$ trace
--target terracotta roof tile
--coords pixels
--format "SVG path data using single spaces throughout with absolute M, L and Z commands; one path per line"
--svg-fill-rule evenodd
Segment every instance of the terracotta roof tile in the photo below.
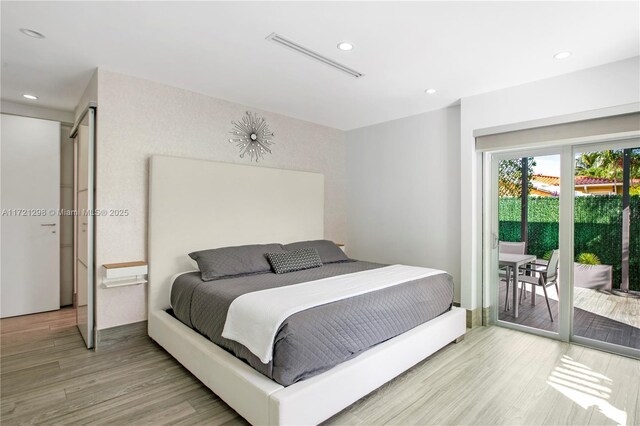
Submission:
M 576 176 L 575 181 L 575 185 L 586 185 L 609 184 L 613 184 L 614 180 L 612 179 L 595 177 L 583 176 Z M 556 176 L 551 176 L 547 175 L 535 174 L 532 179 L 536 181 L 547 185 L 556 186 L 560 186 L 560 178 Z M 632 179 L 633 182 L 637 179 Z
M 555 176 L 544 175 L 540 174 L 535 174 L 532 179 L 543 184 L 554 186 L 559 186 L 560 182 L 560 178 Z
M 576 176 L 575 180 L 575 184 L 578 185 L 582 185 L 603 184 L 613 184 L 615 180 L 611 179 L 594 177 L 584 176 Z

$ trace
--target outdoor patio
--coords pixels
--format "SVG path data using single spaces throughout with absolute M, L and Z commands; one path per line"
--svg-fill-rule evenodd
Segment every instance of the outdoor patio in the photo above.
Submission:
M 603 291 L 576 287 L 574 291 L 574 334 L 579 336 L 625 346 L 640 349 L 640 299 L 624 297 Z M 517 320 L 513 315 L 513 309 L 505 311 L 505 295 L 506 287 L 503 280 L 500 284 L 499 307 L 499 319 L 504 321 L 555 332 L 558 332 L 558 296 L 553 285 L 547 288 L 551 309 L 555 320 L 551 322 L 541 287 L 536 287 L 536 306 L 531 306 L 531 287 L 527 286 L 527 298 L 519 306 L 519 314 Z

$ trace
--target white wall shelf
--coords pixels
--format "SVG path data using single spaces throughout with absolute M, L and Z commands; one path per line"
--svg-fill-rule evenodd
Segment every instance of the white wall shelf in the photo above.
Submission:
M 120 287 L 143 284 L 147 282 L 146 278 L 148 271 L 148 267 L 146 261 L 133 261 L 135 262 L 116 263 L 103 265 L 104 274 L 104 278 L 102 282 L 103 287 L 108 288 Z

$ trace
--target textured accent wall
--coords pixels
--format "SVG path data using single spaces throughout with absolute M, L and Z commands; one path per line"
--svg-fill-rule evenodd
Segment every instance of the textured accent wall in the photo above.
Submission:
M 265 117 L 275 135 L 272 153 L 259 162 L 258 166 L 317 172 L 325 174 L 325 237 L 340 242 L 346 242 L 346 159 L 345 136 L 342 131 L 256 109 L 153 82 L 100 69 L 98 73 L 97 164 L 97 188 L 96 209 L 129 209 L 129 215 L 124 217 L 98 217 L 96 221 L 96 263 L 97 267 L 96 324 L 99 329 L 146 320 L 146 285 L 105 289 L 101 287 L 102 275 L 101 265 L 107 263 L 147 259 L 147 220 L 148 160 L 151 155 L 158 154 L 236 163 L 249 164 L 248 158 L 240 159 L 235 145 L 228 142 L 233 121 L 239 120 L 246 111 L 253 111 Z

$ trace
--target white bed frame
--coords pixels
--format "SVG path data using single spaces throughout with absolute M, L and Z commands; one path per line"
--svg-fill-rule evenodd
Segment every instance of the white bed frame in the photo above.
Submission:
M 194 269 L 186 253 L 201 249 L 246 244 L 299 241 L 324 238 L 324 177 L 320 174 L 153 155 L 150 162 L 149 219 L 149 289 L 148 332 L 150 336 L 223 400 L 252 424 L 287 425 L 317 424 L 337 413 L 446 345 L 465 334 L 465 310 L 456 308 L 426 323 L 369 350 L 359 356 L 315 377 L 284 387 L 262 375 L 165 312 L 170 306 L 171 278 L 177 273 Z

